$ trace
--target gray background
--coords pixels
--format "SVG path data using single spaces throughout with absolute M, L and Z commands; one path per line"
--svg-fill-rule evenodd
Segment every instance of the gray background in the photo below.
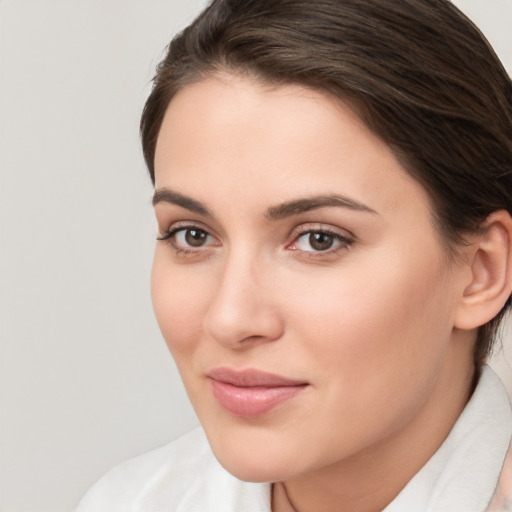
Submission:
M 0 0 L 0 473 L 0 510 L 4 512 L 70 512 L 84 491 L 107 469 L 124 459 L 167 442 L 197 424 L 153 317 L 149 293 L 149 275 L 155 231 L 150 201 L 152 191 L 140 154 L 137 125 L 153 70 L 172 34 L 192 19 L 204 2 L 200 0 Z M 512 0 L 460 0 L 456 3 L 466 10 L 492 42 L 508 68 L 512 71 Z M 511 371 L 502 359 L 496 363 L 504 378 L 510 381 Z

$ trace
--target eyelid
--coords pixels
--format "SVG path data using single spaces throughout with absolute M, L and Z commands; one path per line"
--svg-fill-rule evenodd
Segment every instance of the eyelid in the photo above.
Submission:
M 332 225 L 320 222 L 314 223 L 311 222 L 302 224 L 294 228 L 290 236 L 291 239 L 294 240 L 304 234 L 314 232 L 323 232 L 328 233 L 341 238 L 348 239 L 355 241 L 356 239 L 355 235 L 347 229 L 343 229 Z
M 218 237 L 214 234 L 210 228 L 204 225 L 200 222 L 193 220 L 187 220 L 183 221 L 179 221 L 170 223 L 169 227 L 163 229 L 159 227 L 159 234 L 157 239 L 166 239 L 173 234 L 181 230 L 187 229 L 194 229 L 201 230 L 207 233 L 217 239 Z

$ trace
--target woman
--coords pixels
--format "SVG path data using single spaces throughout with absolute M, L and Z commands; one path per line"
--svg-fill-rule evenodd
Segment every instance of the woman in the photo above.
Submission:
M 119 466 L 100 481 L 82 501 L 79 511 L 316 511 L 457 511 L 512 510 L 507 488 L 510 478 L 505 461 L 511 437 L 511 413 L 506 394 L 497 376 L 484 364 L 511 298 L 512 271 L 512 84 L 491 48 L 475 27 L 447 0 L 243 0 L 216 0 L 173 41 L 158 71 L 141 120 L 142 144 L 155 191 L 153 202 L 159 228 L 152 275 L 152 296 L 158 322 L 203 427 L 167 446 Z

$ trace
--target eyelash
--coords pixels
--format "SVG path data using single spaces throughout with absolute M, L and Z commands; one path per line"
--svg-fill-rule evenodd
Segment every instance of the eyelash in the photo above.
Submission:
M 327 228 L 313 227 L 309 224 L 301 227 L 291 242 L 287 244 L 286 249 L 300 252 L 308 256 L 308 258 L 319 258 L 332 256 L 343 250 L 347 250 L 354 242 L 354 237 L 345 236 L 333 230 Z M 197 256 L 205 252 L 211 245 L 192 247 L 181 247 L 176 243 L 175 236 L 181 232 L 185 234 L 191 231 L 195 231 L 200 232 L 210 238 L 215 238 L 206 229 L 200 226 L 191 224 L 180 225 L 166 231 L 161 235 L 157 237 L 157 240 L 167 243 L 173 248 L 177 255 L 188 256 Z M 330 247 L 325 250 L 302 250 L 295 247 L 302 238 L 308 235 L 310 236 L 316 234 L 332 237 L 333 243 L 338 242 L 333 248 Z
M 213 237 L 208 231 L 200 226 L 187 224 L 188 225 L 180 225 L 166 231 L 161 235 L 157 237 L 157 240 L 167 243 L 174 249 L 177 255 L 191 256 L 200 254 L 206 250 L 206 247 L 199 246 L 195 248 L 189 248 L 181 247 L 176 244 L 175 237 L 178 233 L 183 232 L 185 235 L 187 231 L 197 231 L 203 233 L 208 237 Z

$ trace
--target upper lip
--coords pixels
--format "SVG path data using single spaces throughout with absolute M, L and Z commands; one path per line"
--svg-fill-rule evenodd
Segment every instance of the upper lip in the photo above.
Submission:
M 251 369 L 237 370 L 225 367 L 219 367 L 210 371 L 207 376 L 213 380 L 233 385 L 239 387 L 271 387 L 298 386 L 307 385 L 306 381 L 292 379 L 275 374 L 255 369 Z

